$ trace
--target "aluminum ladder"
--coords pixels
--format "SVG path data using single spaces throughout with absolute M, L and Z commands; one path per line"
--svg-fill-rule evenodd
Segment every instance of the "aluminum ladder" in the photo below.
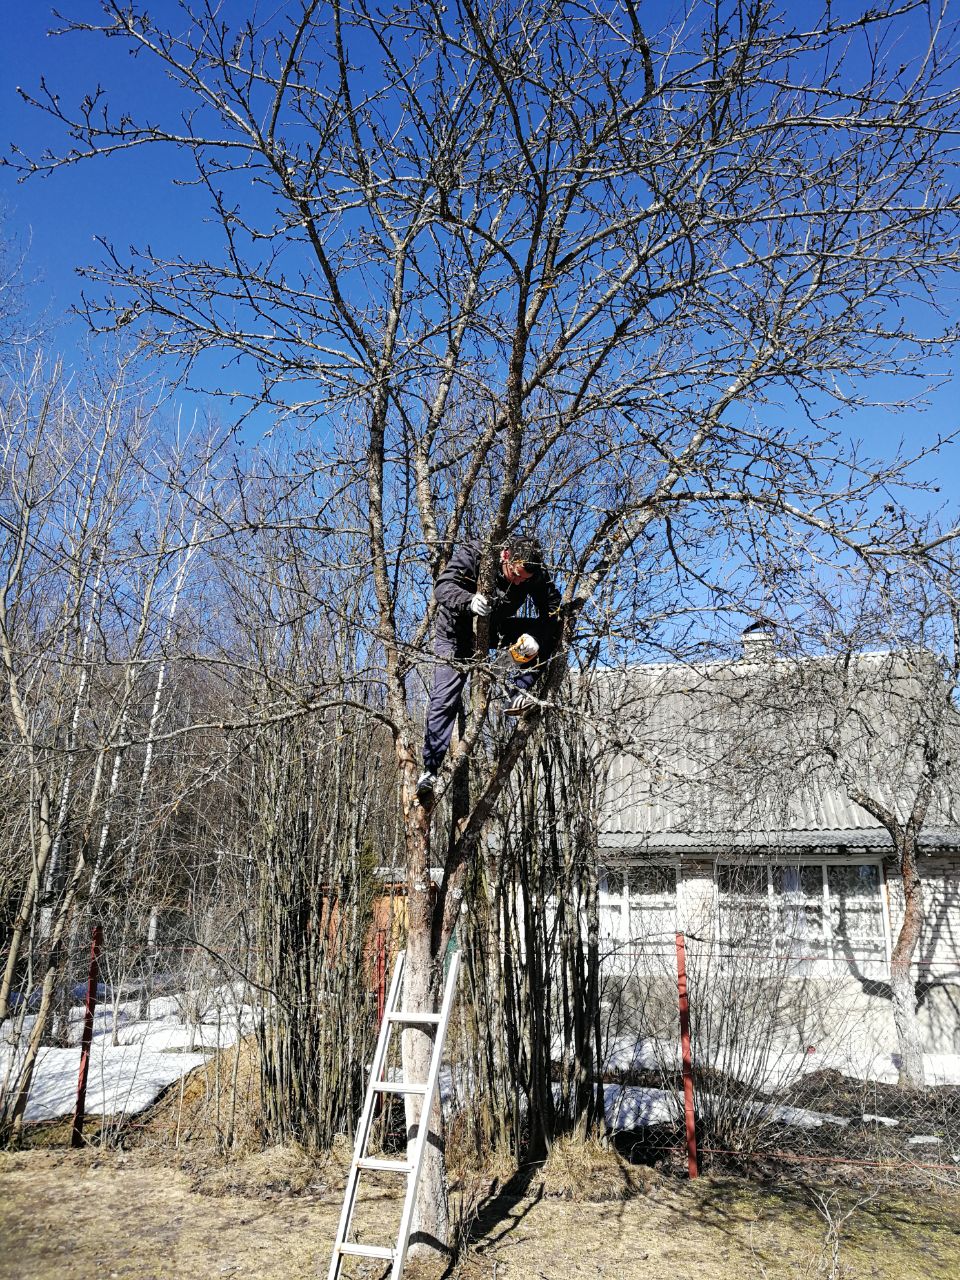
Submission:
M 327 1280 L 340 1280 L 342 1263 L 350 1256 L 391 1261 L 390 1280 L 399 1280 L 404 1265 L 415 1206 L 417 1189 L 429 1132 L 429 1120 L 438 1082 L 445 1037 L 455 995 L 460 956 L 457 951 L 451 955 L 439 1014 L 400 1010 L 405 951 L 400 951 L 394 967 L 359 1124 Z M 360 1176 L 364 1170 L 397 1173 L 406 1177 L 407 1183 L 397 1240 L 394 1247 L 348 1242 L 356 1204 Z M 367 1151 L 377 1096 L 385 1094 L 409 1094 L 422 1096 L 422 1103 L 416 1136 L 406 1159 L 370 1158 Z M 437 1029 L 426 1081 L 417 1083 L 384 1079 L 391 1032 L 397 1027 L 435 1025 Z

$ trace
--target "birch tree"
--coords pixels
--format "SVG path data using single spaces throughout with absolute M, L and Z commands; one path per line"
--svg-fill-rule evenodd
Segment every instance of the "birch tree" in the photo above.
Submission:
M 632 0 L 597 6 L 461 3 L 371 8 L 362 0 L 300 0 L 265 17 L 200 2 L 182 5 L 175 25 L 140 6 L 101 0 L 99 18 L 64 19 L 65 36 L 119 41 L 159 86 L 148 113 L 98 86 L 74 109 L 46 85 L 27 96 L 62 125 L 66 141 L 59 155 L 14 157 L 26 174 L 152 148 L 182 178 L 183 220 L 211 215 L 220 241 L 201 258 L 188 247 L 113 249 L 87 271 L 94 326 L 138 325 L 157 351 L 198 375 L 210 353 L 246 361 L 259 377 L 251 405 L 314 430 L 300 457 L 304 476 L 329 472 L 353 503 L 369 585 L 368 642 L 399 771 L 409 902 L 407 1002 L 434 1007 L 445 948 L 460 912 L 466 869 L 537 720 L 487 733 L 492 675 L 481 661 L 474 672 L 470 721 L 451 764 L 457 776 L 470 764 L 470 799 L 449 838 L 432 846 L 430 816 L 415 799 L 419 730 L 412 697 L 431 619 L 430 586 L 458 539 L 478 533 L 486 546 L 480 589 L 492 581 L 499 544 L 519 524 L 538 524 L 564 573 L 566 644 L 578 616 L 587 632 L 598 592 L 619 603 L 625 633 L 642 634 L 643 618 L 626 616 L 646 534 L 661 529 L 683 576 L 691 540 L 732 554 L 745 582 L 778 562 L 812 563 L 838 546 L 875 559 L 900 551 L 902 535 L 872 521 L 870 494 L 901 477 L 901 463 L 859 457 L 835 428 L 831 415 L 868 402 L 871 376 L 926 370 L 953 338 L 939 314 L 938 287 L 957 261 L 957 209 L 949 184 L 957 117 L 955 33 L 938 5 L 916 2 L 813 8 L 798 23 L 763 0 L 725 0 L 652 28 Z M 440 1147 L 430 1147 L 414 1241 L 442 1250 L 450 1239 Z M 405 1066 L 423 1072 L 428 1036 L 408 1033 Z M 724 599 L 736 590 L 725 570 L 707 569 L 706 591 Z M 548 700 L 559 686 L 561 659 L 543 689 Z M 436 896 L 430 890 L 430 865 L 442 868 Z M 224 375 L 218 389 L 243 392 Z
M 10 992 L 25 932 L 31 925 L 44 887 L 53 888 L 81 772 L 84 771 L 84 795 L 89 795 L 92 818 L 99 800 L 104 760 L 93 769 L 93 787 L 87 794 L 89 761 L 77 760 L 80 717 L 86 714 L 92 669 L 91 635 L 102 634 L 105 568 L 131 500 L 130 468 L 121 461 L 128 445 L 136 447 L 120 380 L 102 390 L 107 394 L 84 406 L 79 396 L 70 396 L 60 369 L 50 370 L 39 356 L 5 381 L 3 507 L 4 587 L 0 598 L 0 650 L 5 675 L 5 690 L 22 778 L 30 798 L 30 857 L 6 956 L 0 999 L 0 1017 L 7 1017 Z
M 14 1140 L 20 1137 L 36 1059 L 53 1005 L 73 911 L 92 860 L 91 848 L 109 774 L 109 762 L 125 712 L 107 713 L 104 731 L 90 743 L 89 724 L 92 676 L 101 641 L 110 629 L 109 602 L 117 584 L 110 566 L 121 545 L 137 487 L 132 462 L 143 429 L 141 416 L 127 398 L 124 376 L 71 391 L 58 368 L 50 371 L 39 357 L 5 380 L 3 501 L 4 579 L 0 610 L 0 647 L 9 717 L 14 730 L 12 757 L 19 768 L 28 839 L 22 856 L 19 902 L 9 939 L 0 992 L 0 1017 L 9 1013 L 12 984 L 23 968 L 22 951 L 39 945 L 40 1001 L 23 1058 L 11 1054 L 12 1077 L 4 1082 L 2 1116 L 11 1121 Z
M 40 997 L 24 1049 L 10 1054 L 0 1113 L 19 1140 L 38 1055 L 76 948 L 79 910 L 93 893 L 100 913 L 108 906 L 100 892 L 110 881 L 113 855 L 150 823 L 159 831 L 179 800 L 168 792 L 159 811 L 146 815 L 147 788 L 155 739 L 162 736 L 162 677 L 171 646 L 171 621 L 199 535 L 197 521 L 183 521 L 184 509 L 196 510 L 205 497 L 210 455 L 202 444 L 167 448 L 127 358 L 111 377 L 95 369 L 68 377 L 39 358 L 4 379 L 2 507 L 4 575 L 0 597 L 0 658 L 4 675 L 5 719 L 12 729 L 9 756 L 23 833 L 12 892 L 18 905 L 6 945 L 0 995 L 0 1016 L 7 1018 L 15 985 L 32 969 Z M 149 696 L 144 688 L 155 663 L 162 673 Z

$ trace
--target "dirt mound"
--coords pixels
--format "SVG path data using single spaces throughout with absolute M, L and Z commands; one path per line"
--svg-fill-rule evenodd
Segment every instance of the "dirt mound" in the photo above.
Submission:
M 850 1078 L 835 1070 L 820 1070 L 804 1076 L 778 1097 L 778 1101 L 851 1119 L 858 1119 L 866 1113 L 933 1126 L 945 1125 L 960 1133 L 960 1087 L 944 1085 L 913 1089 L 876 1081 L 863 1081 Z
M 259 1064 L 256 1045 L 252 1038 L 213 1054 L 207 1062 L 190 1072 L 168 1088 L 148 1111 L 130 1121 L 123 1134 L 124 1146 L 152 1145 L 180 1150 L 194 1145 L 241 1152 L 262 1149 L 264 1130 L 259 1081 Z

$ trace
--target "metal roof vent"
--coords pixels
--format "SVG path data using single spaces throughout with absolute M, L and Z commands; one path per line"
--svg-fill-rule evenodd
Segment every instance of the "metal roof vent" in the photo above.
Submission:
M 742 651 L 744 660 L 760 661 L 774 657 L 776 628 L 773 622 L 765 618 L 759 618 L 743 630 L 741 634 Z

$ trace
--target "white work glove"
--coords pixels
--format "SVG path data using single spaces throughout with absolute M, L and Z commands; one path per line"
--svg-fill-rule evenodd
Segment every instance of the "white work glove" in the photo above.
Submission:
M 482 617 L 489 616 L 491 609 L 487 596 L 481 593 L 477 593 L 471 599 L 469 605 L 470 611 L 476 615 Z

